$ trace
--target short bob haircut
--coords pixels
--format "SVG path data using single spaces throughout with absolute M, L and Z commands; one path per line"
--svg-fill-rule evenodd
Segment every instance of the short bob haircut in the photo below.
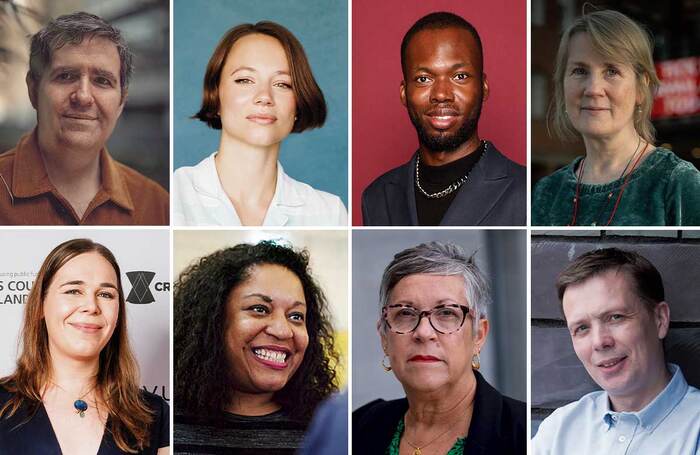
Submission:
M 32 36 L 30 50 L 30 56 L 28 77 L 38 83 L 45 70 L 50 66 L 53 52 L 68 44 L 81 44 L 85 38 L 99 37 L 107 39 L 115 44 L 120 60 L 120 82 L 122 101 L 124 100 L 133 71 L 133 57 L 124 38 L 119 30 L 108 23 L 98 16 L 84 12 L 78 12 L 61 16 L 51 21 L 42 29 Z
M 248 35 L 255 34 L 261 34 L 270 36 L 278 40 L 284 49 L 289 64 L 292 83 L 292 88 L 296 101 L 296 118 L 292 131 L 296 133 L 322 126 L 326 120 L 327 111 L 324 95 L 315 80 L 303 47 L 294 35 L 284 27 L 271 21 L 262 21 L 255 24 L 245 23 L 232 28 L 226 33 L 217 46 L 208 63 L 204 79 L 202 104 L 200 109 L 192 118 L 198 119 L 204 122 L 213 129 L 221 129 L 219 87 L 221 76 L 228 54 L 238 40 Z
M 589 279 L 612 270 L 626 273 L 633 290 L 651 313 L 657 304 L 665 300 L 663 281 L 659 272 L 652 263 L 636 252 L 623 250 L 616 248 L 606 248 L 588 252 L 578 257 L 558 276 L 556 284 L 559 300 L 563 304 L 563 298 L 566 290 L 569 286 L 585 282 Z
M 282 389 L 274 394 L 274 400 L 290 417 L 307 423 L 318 404 L 337 389 L 335 367 L 338 362 L 326 299 L 321 289 L 310 274 L 308 251 L 298 251 L 271 241 L 264 241 L 255 245 L 241 244 L 217 251 L 200 259 L 181 273 L 174 286 L 174 350 L 175 356 L 174 395 L 177 414 L 216 420 L 224 415 L 225 409 L 231 401 L 236 387 L 232 380 L 225 332 L 227 325 L 227 305 L 231 291 L 246 281 L 256 266 L 270 264 L 283 266 L 295 274 L 301 282 L 307 306 L 306 326 L 309 343 L 299 368 Z
M 487 308 L 490 301 L 490 291 L 487 279 L 476 264 L 474 254 L 467 256 L 461 247 L 451 243 L 429 242 L 402 251 L 396 254 L 393 260 L 386 268 L 383 274 L 380 286 L 380 311 L 388 304 L 393 289 L 402 279 L 410 275 L 419 274 L 446 276 L 458 275 L 464 277 L 465 295 L 471 312 L 473 310 L 473 332 L 476 337 L 477 324 L 479 320 L 487 318 Z
M 138 453 L 149 445 L 150 426 L 153 421 L 152 411 L 148 409 L 140 393 L 138 367 L 129 343 L 126 324 L 126 311 L 120 269 L 111 251 L 104 246 L 87 239 L 73 239 L 60 244 L 51 251 L 42 264 L 27 300 L 20 340 L 22 349 L 14 373 L 0 380 L 0 385 L 15 394 L 0 411 L 0 418 L 9 418 L 23 406 L 28 406 L 30 416 L 41 405 L 43 388 L 50 382 L 51 364 L 48 334 L 44 317 L 44 299 L 56 273 L 70 260 L 82 254 L 96 252 L 111 264 L 117 278 L 118 302 L 119 306 L 117 324 L 111 337 L 99 355 L 99 366 L 95 390 L 105 403 L 109 416 L 109 429 L 119 449 L 128 453 Z
M 652 56 L 653 42 L 649 34 L 630 18 L 621 13 L 611 10 L 602 10 L 585 14 L 575 20 L 562 35 L 556 58 L 556 65 L 554 77 L 555 94 L 549 109 L 549 120 L 553 127 L 555 133 L 561 140 L 573 140 L 579 134 L 572 125 L 566 112 L 564 89 L 564 81 L 568 58 L 570 41 L 578 33 L 587 33 L 596 52 L 610 61 L 630 65 L 634 70 L 636 77 L 637 94 L 643 99 L 634 112 L 634 125 L 637 132 L 644 140 L 652 144 L 655 142 L 655 130 L 650 119 L 653 100 L 660 83 L 656 74 Z

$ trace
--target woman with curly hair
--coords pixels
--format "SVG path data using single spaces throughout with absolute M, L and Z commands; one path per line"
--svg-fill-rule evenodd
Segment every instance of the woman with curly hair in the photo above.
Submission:
M 139 389 L 138 367 L 128 342 L 125 303 L 119 267 L 112 253 L 104 246 L 87 239 L 75 239 L 59 244 L 44 260 L 27 300 L 21 339 L 21 353 L 14 373 L 0 380 L 0 454 L 88 454 L 109 455 L 132 453 L 162 455 L 169 453 L 169 409 L 164 399 Z
M 175 321 L 175 392 L 176 416 L 175 437 L 176 451 L 203 453 L 219 453 L 223 450 L 237 450 L 254 447 L 262 452 L 291 453 L 299 447 L 305 429 L 316 406 L 337 388 L 334 368 L 338 360 L 324 294 L 310 274 L 308 251 L 298 251 L 267 240 L 256 245 L 242 244 L 215 252 L 202 258 L 183 272 L 175 283 L 174 317 Z

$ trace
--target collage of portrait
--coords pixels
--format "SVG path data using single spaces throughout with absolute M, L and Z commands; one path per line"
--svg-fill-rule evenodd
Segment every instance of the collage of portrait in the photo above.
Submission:
M 294 0 L 0 0 L 0 455 L 232 454 L 253 455 L 558 455 L 627 454 L 700 455 L 700 89 L 700 8 L 694 1 L 662 3 L 645 0 Z

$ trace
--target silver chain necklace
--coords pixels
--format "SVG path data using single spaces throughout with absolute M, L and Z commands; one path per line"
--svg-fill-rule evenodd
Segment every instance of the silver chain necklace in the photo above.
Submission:
M 417 189 L 426 197 L 432 199 L 438 199 L 446 196 L 452 193 L 461 187 L 465 183 L 468 181 L 471 171 L 481 160 L 488 150 L 488 141 L 483 140 L 484 150 L 478 161 L 473 165 L 467 174 L 464 175 L 444 189 L 438 192 L 432 193 L 425 192 L 420 183 L 420 174 L 419 170 L 420 164 L 420 152 L 418 152 L 416 161 L 415 178 Z

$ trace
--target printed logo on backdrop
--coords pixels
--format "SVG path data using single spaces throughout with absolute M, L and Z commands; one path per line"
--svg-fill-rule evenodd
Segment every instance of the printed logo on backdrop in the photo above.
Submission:
M 126 302 L 137 304 L 149 304 L 155 302 L 155 298 L 151 290 L 151 284 L 153 281 L 156 273 L 151 271 L 131 271 L 125 273 L 132 287 L 126 298 Z M 170 282 L 155 282 L 154 289 L 158 292 L 170 290 Z
M 8 305 L 25 304 L 34 282 L 37 272 L 31 271 L 0 271 L 0 305 Z

